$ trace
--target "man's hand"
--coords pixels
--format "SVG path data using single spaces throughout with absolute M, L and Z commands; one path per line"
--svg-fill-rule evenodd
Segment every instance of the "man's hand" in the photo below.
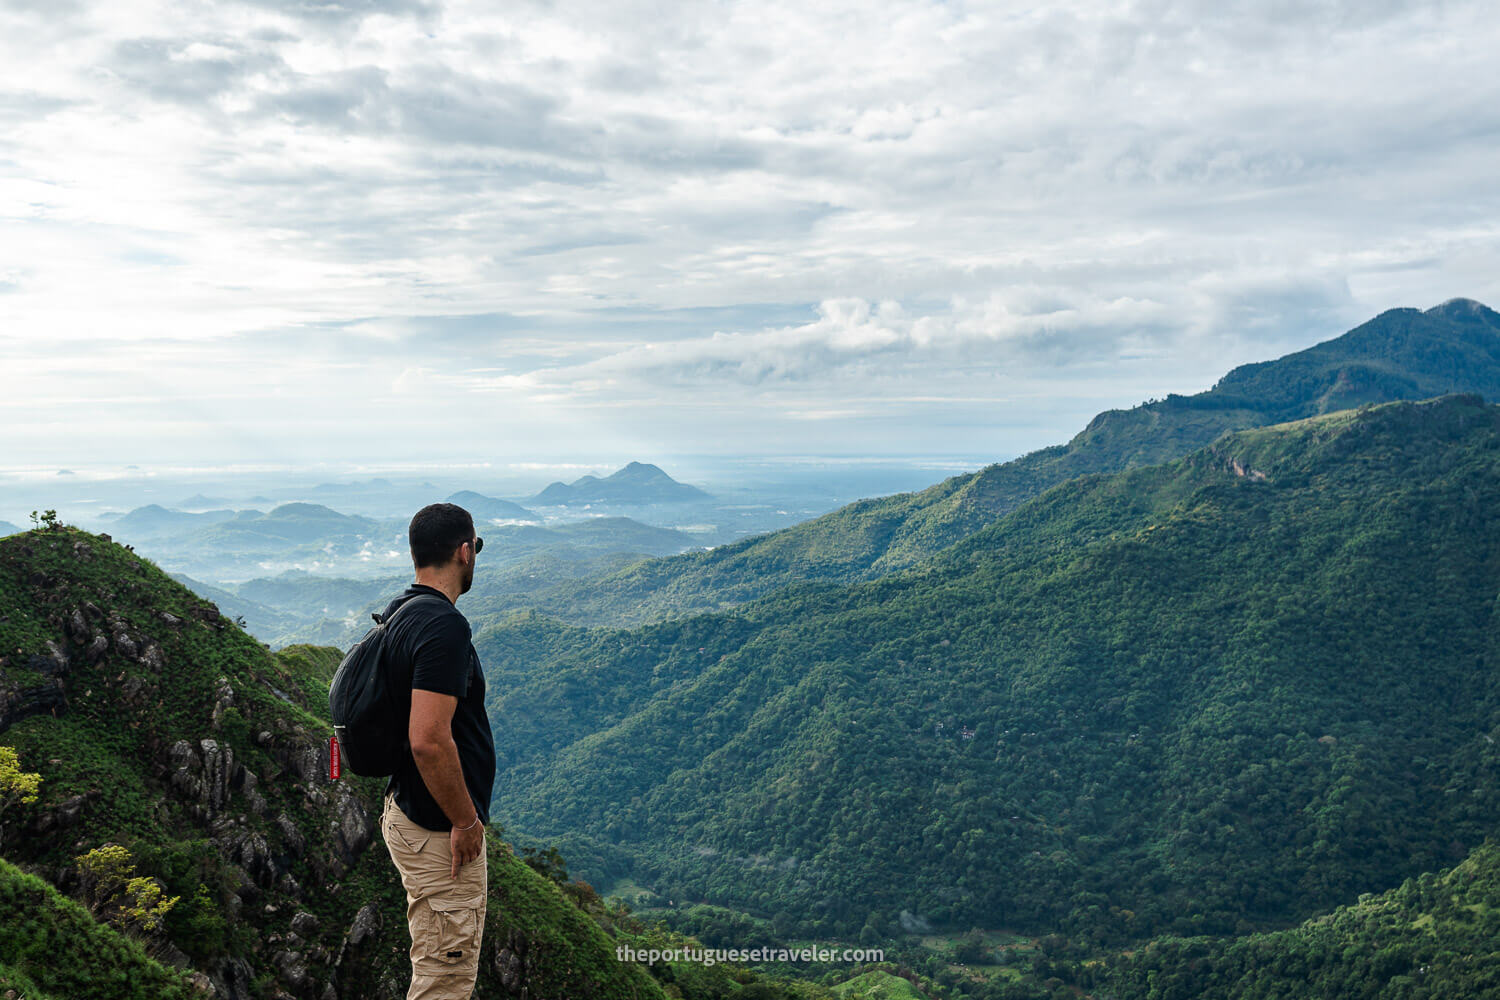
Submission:
M 455 826 L 450 834 L 450 847 L 452 860 L 450 876 L 456 879 L 460 867 L 479 856 L 483 847 L 484 839 L 484 827 L 482 823 L 476 823 L 472 828 L 464 831 Z

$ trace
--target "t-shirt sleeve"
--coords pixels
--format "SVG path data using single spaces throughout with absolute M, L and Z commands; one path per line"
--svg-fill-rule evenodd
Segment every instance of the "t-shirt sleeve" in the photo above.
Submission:
M 428 622 L 415 638 L 412 687 L 461 698 L 466 696 L 470 669 L 469 654 L 470 632 L 464 619 L 457 615 L 443 614 Z

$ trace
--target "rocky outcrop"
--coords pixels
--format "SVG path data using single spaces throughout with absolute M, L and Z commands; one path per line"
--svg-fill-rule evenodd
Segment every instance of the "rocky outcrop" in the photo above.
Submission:
M 339 970 L 344 968 L 346 962 L 359 964 L 373 949 L 382 929 L 383 923 L 381 911 L 376 903 L 366 903 L 356 914 L 345 933 L 333 965 L 336 978 Z
M 334 828 L 339 859 L 347 866 L 352 866 L 367 847 L 374 841 L 375 825 L 362 800 L 351 793 L 345 785 L 338 785 L 335 797 L 335 813 Z
M 59 833 L 76 825 L 82 817 L 88 805 L 99 800 L 102 794 L 99 789 L 91 789 L 86 793 L 73 796 L 51 808 L 38 811 L 27 828 L 32 833 L 38 835 Z
M 45 652 L 28 655 L 20 664 L 24 671 L 41 676 L 38 681 L 23 684 L 19 679 L 12 679 L 6 669 L 10 659 L 0 660 L 0 734 L 20 720 L 33 715 L 45 713 L 60 715 L 67 710 L 66 687 L 65 680 L 70 668 L 70 657 L 55 641 L 47 641 Z
M 258 994 L 254 988 L 255 970 L 246 959 L 239 957 L 218 959 L 209 966 L 207 972 L 214 989 L 215 996 L 223 1000 L 256 1000 Z
M 503 940 L 496 942 L 491 959 L 491 966 L 507 994 L 519 997 L 525 995 L 523 991 L 525 984 L 533 980 L 534 973 L 531 967 L 529 941 L 519 930 L 511 930 Z
M 226 676 L 220 676 L 217 680 L 215 688 L 215 701 L 211 716 L 211 727 L 216 732 L 220 730 L 225 711 L 234 705 L 234 690 Z

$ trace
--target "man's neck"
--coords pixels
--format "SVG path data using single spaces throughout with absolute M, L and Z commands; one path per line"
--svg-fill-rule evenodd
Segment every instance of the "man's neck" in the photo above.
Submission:
M 415 583 L 433 588 L 443 593 L 452 604 L 456 605 L 456 601 L 462 592 L 460 582 L 457 578 L 450 574 L 441 574 L 428 572 L 418 569 L 415 576 Z

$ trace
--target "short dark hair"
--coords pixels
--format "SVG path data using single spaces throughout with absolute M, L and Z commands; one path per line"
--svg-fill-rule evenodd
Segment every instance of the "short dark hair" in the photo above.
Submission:
M 411 554 L 416 568 L 441 566 L 450 562 L 459 546 L 475 537 L 475 530 L 471 514 L 456 504 L 443 502 L 428 505 L 417 512 L 411 520 L 408 531 Z

